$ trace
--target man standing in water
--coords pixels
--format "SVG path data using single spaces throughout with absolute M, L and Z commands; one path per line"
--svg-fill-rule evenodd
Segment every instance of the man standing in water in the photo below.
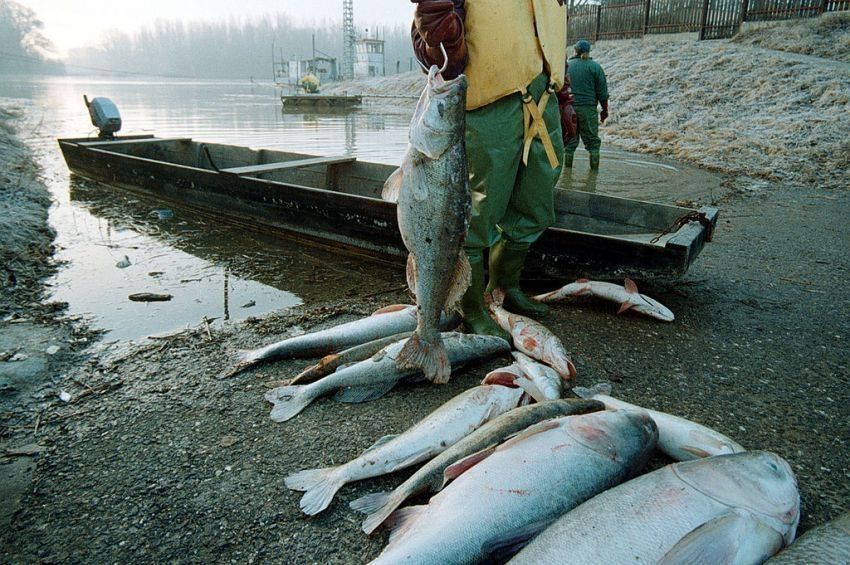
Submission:
M 599 169 L 601 140 L 598 134 L 598 125 L 601 120 L 603 124 L 608 117 L 608 92 L 606 78 L 602 67 L 589 56 L 591 47 L 589 41 L 582 39 L 575 44 L 575 56 L 569 59 L 568 72 L 569 78 L 575 100 L 575 110 L 578 120 L 578 131 L 579 135 L 565 145 L 564 167 L 572 168 L 574 153 L 578 146 L 580 137 L 589 154 L 591 170 L 595 171 Z M 601 105 L 601 113 L 597 114 L 597 103 Z
M 471 285 L 461 301 L 465 326 L 473 333 L 509 337 L 489 316 L 484 301 L 484 250 L 489 248 L 489 291 L 497 287 L 505 291 L 504 305 L 509 311 L 532 316 L 545 315 L 547 307 L 528 298 L 520 289 L 520 274 L 530 246 L 554 221 L 553 190 L 562 168 L 564 140 L 575 136 L 575 117 L 564 66 L 566 55 L 566 2 L 562 0 L 411 0 L 417 5 L 411 34 L 416 57 L 426 66 L 443 64 L 442 43 L 448 55 L 447 80 L 464 72 L 468 81 L 465 140 L 473 211 L 464 247 L 472 268 Z

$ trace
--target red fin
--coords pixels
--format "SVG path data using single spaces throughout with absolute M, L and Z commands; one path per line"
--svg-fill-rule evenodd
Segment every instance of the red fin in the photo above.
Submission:
M 622 303 L 617 313 L 619 315 L 625 312 L 633 306 L 633 304 L 627 301 Z
M 411 252 L 408 255 L 406 267 L 406 281 L 411 292 L 416 296 L 416 283 L 417 271 L 415 258 Z
M 586 278 L 581 278 L 574 281 L 577 283 L 582 283 L 582 284 L 591 282 L 590 281 L 590 280 Z
M 396 304 L 394 305 L 387 306 L 379 309 L 372 313 L 373 316 L 378 315 L 396 312 L 404 310 L 410 307 L 409 305 L 401 304 Z
M 400 351 L 396 359 L 396 365 L 400 368 L 421 368 L 428 380 L 436 384 L 446 384 L 451 376 L 451 366 L 442 340 L 438 335 L 433 343 L 428 343 L 422 340 L 415 332 Z
M 391 544 L 394 540 L 402 535 L 409 530 L 418 517 L 420 513 L 426 509 L 428 505 L 420 505 L 401 508 L 392 513 L 385 521 L 386 526 L 391 530 L 389 540 Z
M 443 475 L 443 485 L 456 478 L 477 464 L 485 459 L 495 451 L 496 446 L 494 445 L 463 458 L 446 468 Z
M 482 384 L 487 385 L 498 385 L 507 386 L 513 388 L 519 388 L 515 381 L 517 375 L 509 371 L 499 370 L 498 369 L 488 373 L 482 381 Z
M 638 290 L 636 285 L 633 280 L 629 278 L 625 278 L 624 283 L 625 290 L 630 294 L 637 294 Z

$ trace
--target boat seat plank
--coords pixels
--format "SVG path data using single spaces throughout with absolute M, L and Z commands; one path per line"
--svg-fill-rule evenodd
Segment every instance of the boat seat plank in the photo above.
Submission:
M 276 162 L 257 165 L 220 169 L 221 173 L 240 175 L 262 173 L 276 170 L 317 165 L 328 165 L 353 162 L 357 158 L 349 156 L 334 156 L 330 157 L 322 157 Z
M 132 145 L 141 144 L 156 143 L 160 144 L 164 142 L 191 142 L 193 138 L 183 137 L 178 138 L 153 138 L 131 139 L 126 139 L 102 140 L 86 142 L 80 142 L 79 145 L 88 147 L 107 146 L 125 145 L 134 144 Z

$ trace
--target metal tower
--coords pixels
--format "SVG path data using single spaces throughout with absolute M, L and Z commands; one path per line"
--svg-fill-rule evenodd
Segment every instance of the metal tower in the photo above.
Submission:
M 353 11 L 353 0 L 343 0 L 343 50 L 342 73 L 344 79 L 352 79 L 354 75 L 355 47 L 355 37 Z

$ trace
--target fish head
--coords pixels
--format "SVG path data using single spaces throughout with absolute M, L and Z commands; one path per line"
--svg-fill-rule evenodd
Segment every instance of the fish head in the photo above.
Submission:
M 550 367 L 537 362 L 520 352 L 513 351 L 512 354 L 518 365 L 528 378 L 542 394 L 543 399 L 548 400 L 555 400 L 561 398 L 563 391 L 563 381 L 560 375 L 555 370 Z M 538 402 L 543 400 L 536 398 Z
M 645 411 L 621 410 L 607 410 L 568 418 L 564 427 L 565 432 L 582 445 L 613 461 L 630 461 L 634 463 L 632 470 L 637 471 L 647 462 L 657 444 L 658 432 L 656 425 Z
M 464 74 L 450 80 L 445 80 L 436 66 L 432 66 L 428 74 L 426 87 L 421 95 L 413 116 L 409 132 L 409 142 L 413 148 L 431 159 L 437 159 L 451 146 L 463 139 L 465 128 L 465 116 L 467 80 Z
M 796 479 L 788 463 L 776 454 L 762 451 L 753 451 L 718 456 L 675 464 L 672 467 L 677 476 L 692 487 L 715 500 L 733 507 L 742 507 L 765 518 L 784 536 L 787 544 L 793 540 L 799 520 L 800 502 Z

